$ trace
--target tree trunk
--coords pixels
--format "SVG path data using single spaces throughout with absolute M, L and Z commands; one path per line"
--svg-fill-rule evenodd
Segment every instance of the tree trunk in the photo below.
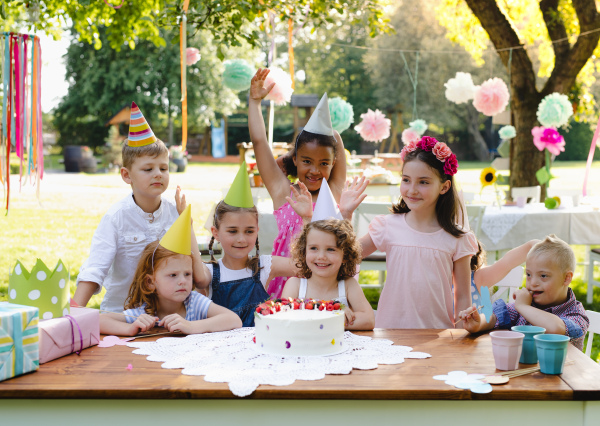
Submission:
M 468 143 L 470 151 L 474 154 L 478 161 L 483 161 L 485 162 L 490 161 L 490 155 L 488 147 L 479 129 L 480 125 L 479 121 L 480 115 L 478 111 L 470 104 L 467 104 L 466 107 L 468 132 L 470 136 Z

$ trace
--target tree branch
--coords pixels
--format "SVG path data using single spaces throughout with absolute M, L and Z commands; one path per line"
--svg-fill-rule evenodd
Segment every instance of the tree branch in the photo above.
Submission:
M 570 51 L 570 46 L 567 37 L 566 29 L 562 20 L 559 15 L 558 8 L 559 0 L 542 0 L 539 4 L 540 9 L 550 37 L 555 54 L 556 62 L 563 62 Z

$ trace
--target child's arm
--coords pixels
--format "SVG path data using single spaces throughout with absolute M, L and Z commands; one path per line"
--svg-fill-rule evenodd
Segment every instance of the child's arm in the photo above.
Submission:
M 289 186 L 290 182 L 280 169 L 268 144 L 261 106 L 261 101 L 273 89 L 275 82 L 264 88 L 265 79 L 269 73 L 269 69 L 259 69 L 251 81 L 248 114 L 248 123 L 250 135 L 257 163 L 257 166 L 267 189 L 273 200 L 273 206 L 275 210 L 285 204 L 285 197 L 289 195 Z
M 299 294 L 299 291 L 300 279 L 295 277 L 293 277 L 287 280 L 283 290 L 282 291 L 281 297 L 282 299 L 291 297 L 294 298 L 298 298 Z
M 127 323 L 125 317 L 117 313 L 102 313 L 100 316 L 100 333 L 105 334 L 127 336 L 134 336 L 139 332 L 144 332 L 154 327 L 159 318 L 144 314 L 140 315 L 133 323 Z
M 160 321 L 159 326 L 163 326 L 172 332 L 179 331 L 185 334 L 198 334 L 210 332 L 224 331 L 242 327 L 242 322 L 238 315 L 228 309 L 211 302 L 208 311 L 207 318 L 202 320 L 190 321 L 186 320 L 178 314 L 173 314 L 166 316 Z
M 493 329 L 497 321 L 495 314 L 492 314 L 490 319 L 488 320 L 480 315 L 478 311 L 475 307 L 471 307 L 459 313 L 459 319 L 463 320 L 463 328 L 471 333 L 476 333 Z
M 375 314 L 370 304 L 366 298 L 362 289 L 354 277 L 344 280 L 347 287 L 347 298 L 353 312 L 354 317 L 354 321 L 348 321 L 345 328 L 349 330 L 373 330 L 375 323 Z
M 78 306 L 85 307 L 90 299 L 96 292 L 100 286 L 99 284 L 89 281 L 80 281 L 77 285 L 73 298 L 73 299 Z
M 341 194 L 339 207 L 343 218 L 351 222 L 353 213 L 360 204 L 368 196 L 364 192 L 370 181 L 363 176 L 359 180 L 355 176 L 351 184 L 348 182 L 345 183 L 343 192 Z
M 359 242 L 361 246 L 361 251 L 363 260 L 365 258 L 376 251 L 377 249 L 369 233 L 367 233 L 367 234 L 360 238 L 359 237 Z
M 455 312 L 464 311 L 472 305 L 471 298 L 471 275 L 470 264 L 471 256 L 465 256 L 453 262 L 454 297 L 454 302 Z M 455 316 L 454 321 L 459 320 Z
M 530 293 L 527 289 L 523 288 L 516 291 L 514 296 L 515 300 L 515 309 L 532 325 L 542 327 L 546 329 L 546 333 L 551 334 L 557 334 L 566 335 L 566 327 L 564 321 L 556 315 L 539 309 L 535 307 L 531 306 L 532 301 L 532 297 Z
M 345 149 L 342 138 L 338 132 L 334 130 L 334 137 L 336 141 L 336 148 L 335 163 L 331 171 L 328 183 L 335 200 L 339 202 L 341 198 L 341 194 L 343 190 L 347 178 L 346 169 L 346 156 Z
M 272 256 L 271 261 L 271 268 L 267 282 L 268 284 L 274 277 L 294 277 L 298 275 L 299 271 L 294 262 L 293 258 L 289 258 L 280 256 Z
M 503 257 L 492 265 L 481 268 L 474 272 L 474 281 L 478 288 L 484 287 L 490 287 L 494 285 L 504 278 L 511 270 L 525 262 L 527 255 L 532 247 L 541 240 L 532 240 L 524 244 L 507 252 Z

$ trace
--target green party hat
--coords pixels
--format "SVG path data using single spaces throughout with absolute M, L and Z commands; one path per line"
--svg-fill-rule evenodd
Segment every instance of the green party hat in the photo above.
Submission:
M 245 160 L 241 165 L 235 178 L 224 200 L 224 202 L 230 206 L 245 208 L 249 208 L 254 207 L 254 204 L 251 189 L 247 172 L 247 166 Z
M 24 267 L 22 263 L 18 260 L 9 274 L 9 285 L 8 290 L 9 302 L 29 306 L 38 307 L 40 319 L 48 319 L 61 317 L 70 313 L 70 307 L 69 303 L 70 295 L 68 283 L 69 281 L 69 271 L 60 259 L 52 272 L 41 259 L 37 259 L 36 263 L 30 272 Z

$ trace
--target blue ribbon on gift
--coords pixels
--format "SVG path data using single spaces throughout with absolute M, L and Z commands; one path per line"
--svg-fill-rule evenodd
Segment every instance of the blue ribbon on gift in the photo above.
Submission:
M 18 315 L 12 315 L 13 331 L 13 335 L 14 349 L 15 353 L 14 358 L 15 362 L 14 367 L 14 376 L 23 374 L 23 330 L 22 317 L 20 312 L 17 311 Z

